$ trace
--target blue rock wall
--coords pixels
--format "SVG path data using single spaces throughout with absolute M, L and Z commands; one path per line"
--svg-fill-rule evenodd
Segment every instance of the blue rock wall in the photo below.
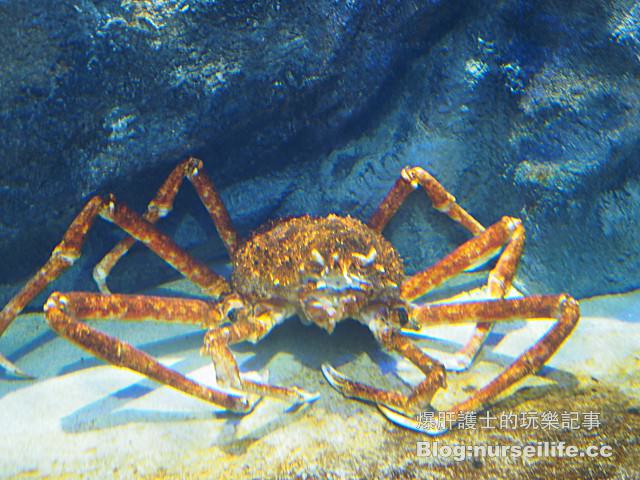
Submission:
M 0 282 L 21 280 L 42 262 L 78 209 L 93 194 L 112 190 L 140 209 L 172 166 L 189 153 L 205 157 L 221 186 L 293 163 L 301 156 L 283 152 L 301 152 L 307 156 L 330 150 L 331 140 L 356 115 L 363 112 L 381 87 L 426 41 L 426 24 L 453 23 L 456 1 L 441 8 L 440 2 L 308 1 L 243 2 L 231 1 L 79 1 L 71 3 L 15 0 L 0 3 L 0 30 L 3 35 L 0 50 L 0 150 L 3 156 L 0 165 L 0 249 L 6 260 L 0 268 Z
M 428 169 L 486 226 L 509 214 L 523 219 L 527 232 L 526 254 L 520 269 L 521 287 L 535 293 L 568 291 L 579 297 L 629 290 L 640 286 L 640 209 L 639 38 L 638 7 L 632 2 L 611 5 L 599 2 L 529 2 L 510 1 L 466 12 L 464 18 L 415 60 L 405 76 L 386 91 L 390 99 L 370 128 L 314 163 L 306 178 L 295 180 L 301 169 L 289 170 L 294 191 L 285 195 L 275 213 L 287 215 L 306 210 L 320 214 L 333 210 L 368 217 L 405 164 L 420 165 Z M 467 237 L 447 219 L 429 209 L 428 202 L 417 195 L 386 231 L 414 271 L 435 261 Z
M 405 164 L 421 165 L 431 171 L 485 226 L 508 214 L 522 218 L 527 230 L 526 254 L 519 275 L 530 292 L 569 292 L 580 297 L 640 287 L 640 161 L 639 121 L 640 71 L 640 8 L 631 1 L 500 2 L 408 2 L 164 2 L 162 9 L 157 2 L 78 2 L 75 7 L 15 1 L 0 3 L 0 28 L 7 33 L 3 50 L 0 146 L 4 156 L 0 172 L 0 250 L 7 260 L 0 270 L 0 279 L 10 290 L 45 259 L 70 220 L 90 194 L 111 190 L 140 210 L 173 164 L 188 154 L 201 155 L 211 176 L 220 184 L 233 218 L 244 233 L 275 216 L 337 212 L 368 218 Z M 467 238 L 464 233 L 415 194 L 385 232 L 404 255 L 410 272 L 428 265 Z M 193 194 L 181 194 L 176 213 L 162 226 L 190 249 L 204 243 L 214 257 L 222 250 Z M 89 259 L 62 285 L 88 289 L 90 265 L 117 237 L 111 228 L 101 225 L 88 246 Z M 128 259 L 126 270 L 137 274 L 125 286 L 134 289 L 145 273 L 163 268 L 141 253 Z

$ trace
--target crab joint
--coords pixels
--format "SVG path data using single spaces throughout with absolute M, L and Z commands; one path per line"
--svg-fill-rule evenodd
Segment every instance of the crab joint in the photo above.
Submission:
M 412 167 L 406 166 L 401 171 L 401 176 L 404 180 L 410 184 L 412 188 L 416 189 L 419 185 L 419 182 L 415 174 Z
M 65 310 L 68 303 L 68 298 L 60 293 L 55 291 L 47 300 L 43 308 L 45 312 L 49 311 L 51 309 L 56 308 L 62 311 Z

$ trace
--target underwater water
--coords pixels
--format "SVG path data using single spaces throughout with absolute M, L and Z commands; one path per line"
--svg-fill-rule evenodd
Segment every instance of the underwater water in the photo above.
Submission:
M 628 1 L 382 2 L 81 1 L 73 3 L 0 1 L 0 308 L 0 478 L 537 478 L 631 479 L 640 477 L 640 55 L 640 7 Z M 265 334 L 259 342 L 239 341 L 229 348 L 245 381 L 302 389 L 247 395 L 251 411 L 235 414 L 219 404 L 239 399 L 239 390 L 220 385 L 235 375 L 225 349 L 212 341 L 211 330 L 244 339 Z M 476 336 L 471 318 L 495 323 L 467 370 L 455 366 L 456 354 Z M 138 238 L 127 253 L 94 281 L 94 268 L 128 233 Z M 431 392 L 423 383 L 432 358 L 446 366 L 446 387 Z M 340 386 L 340 375 L 384 391 Z M 306 215 L 330 220 L 306 220 L 300 230 L 292 219 Z M 493 380 L 509 368 L 519 381 Z M 572 303 L 565 294 L 580 302 L 579 321 Z M 164 381 L 157 382 L 131 370 L 144 371 Z M 308 402 L 291 400 L 303 390 Z M 203 163 L 181 163 L 193 156 Z

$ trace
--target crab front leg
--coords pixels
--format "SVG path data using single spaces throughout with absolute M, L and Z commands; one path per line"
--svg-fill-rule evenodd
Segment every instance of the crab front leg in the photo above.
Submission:
M 329 383 L 337 390 L 345 396 L 386 406 L 396 412 L 402 412 L 402 415 L 407 417 L 420 411 L 428 406 L 438 389 L 446 387 L 446 375 L 444 367 L 441 363 L 429 356 L 389 324 L 388 316 L 395 314 L 384 310 L 366 322 L 380 344 L 387 350 L 396 352 L 411 362 L 420 369 L 425 376 L 424 380 L 415 387 L 407 394 L 398 391 L 381 389 L 354 381 L 341 374 L 330 365 L 326 363 L 322 365 L 323 374 Z
M 45 305 L 45 317 L 52 329 L 62 336 L 111 364 L 134 371 L 182 392 L 229 410 L 242 413 L 250 410 L 251 406 L 246 397 L 240 394 L 219 391 L 193 381 L 180 373 L 163 365 L 146 353 L 129 344 L 95 329 L 79 320 L 86 319 L 151 320 L 193 324 L 213 325 L 220 323 L 224 316 L 224 302 L 214 303 L 191 299 L 137 296 L 133 295 L 110 295 L 75 292 L 64 294 L 56 292 L 50 296 Z
M 459 414 L 466 412 L 477 412 L 485 409 L 494 398 L 527 375 L 536 373 L 550 358 L 574 329 L 580 317 L 579 303 L 567 294 L 560 295 L 533 296 L 514 299 L 505 299 L 449 304 L 427 305 L 416 308 L 411 314 L 420 322 L 450 325 L 473 322 L 487 322 L 508 321 L 519 318 L 536 319 L 553 319 L 557 321 L 541 339 L 517 358 L 513 363 L 489 383 L 475 392 L 467 399 L 447 409 L 452 419 L 459 418 Z M 382 412 L 392 421 L 402 426 L 430 434 L 442 433 L 441 429 L 434 431 L 427 431 L 421 428 L 416 418 L 409 417 L 392 406 L 379 405 Z
M 143 218 L 149 223 L 154 224 L 161 218 L 167 216 L 173 208 L 175 198 L 182 185 L 185 178 L 191 182 L 204 206 L 210 215 L 219 234 L 228 252 L 231 256 L 238 245 L 238 237 L 227 211 L 213 183 L 203 169 L 203 162 L 198 159 L 191 157 L 176 166 L 159 189 L 149 204 Z M 126 254 L 136 241 L 135 237 L 129 236 L 121 241 L 109 252 L 102 259 L 94 268 L 93 273 L 94 280 L 102 293 L 110 293 L 106 283 L 107 276 L 119 260 Z
M 206 335 L 203 350 L 211 356 L 215 370 L 218 384 L 224 387 L 229 387 L 243 392 L 272 397 L 292 402 L 296 405 L 311 403 L 319 398 L 318 394 L 308 392 L 298 387 L 288 387 L 276 386 L 255 380 L 246 374 L 241 374 L 236 361 L 228 346 L 244 341 L 255 343 L 266 336 L 274 326 L 280 323 L 291 314 L 286 309 L 275 306 L 260 305 L 250 310 L 240 306 L 236 312 L 237 320 L 231 324 L 209 330 Z
M 491 400 L 527 375 L 537 372 L 554 353 L 573 330 L 579 319 L 580 314 L 578 303 L 569 295 L 551 295 L 451 304 L 426 305 L 416 308 L 409 314 L 419 322 L 450 325 L 463 323 L 507 321 L 519 318 L 556 319 L 556 323 L 539 341 L 521 355 L 508 367 L 492 381 L 465 400 L 448 409 L 452 418 L 457 418 L 458 414 L 465 412 L 480 411 L 487 407 Z M 416 417 L 416 408 L 423 404 L 440 386 L 436 380 L 429 383 L 430 378 L 439 378 L 430 370 L 424 371 L 428 377 L 416 387 L 409 396 L 377 389 L 361 383 L 350 380 L 337 372 L 328 365 L 323 365 L 323 371 L 327 379 L 335 388 L 346 396 L 374 402 L 386 417 L 400 426 L 433 435 L 444 433 L 448 428 L 439 428 L 432 430 L 423 430 Z M 391 331 L 391 347 L 399 353 L 418 365 L 411 356 L 412 348 L 401 346 L 412 345 L 408 342 L 397 341 L 395 332 Z M 428 394 L 411 403 L 409 399 L 417 397 L 416 392 L 423 388 Z M 439 365 L 436 361 L 430 359 L 433 365 Z

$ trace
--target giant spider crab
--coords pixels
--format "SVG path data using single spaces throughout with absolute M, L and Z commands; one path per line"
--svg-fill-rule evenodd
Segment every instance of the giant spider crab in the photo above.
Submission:
M 497 395 L 522 378 L 540 369 L 572 331 L 579 318 L 579 304 L 569 295 L 531 296 L 513 299 L 503 298 L 511 285 L 523 248 L 525 234 L 520 220 L 506 216 L 486 229 L 459 205 L 434 177 L 419 167 L 406 167 L 367 224 L 348 216 L 300 217 L 274 221 L 243 242 L 238 238 L 227 211 L 200 160 L 189 158 L 173 170 L 148 206 L 146 213 L 141 217 L 111 195 L 92 197 L 73 221 L 49 259 L 0 312 L 0 335 L 38 293 L 78 258 L 86 235 L 97 215 L 119 226 L 129 235 L 99 262 L 93 272 L 101 293 L 52 293 L 44 307 L 46 320 L 54 331 L 110 363 L 132 370 L 188 394 L 235 412 L 249 412 L 252 407 L 247 394 L 276 397 L 301 405 L 315 401 L 319 396 L 295 387 L 274 386 L 241 372 L 229 346 L 242 341 L 256 342 L 293 314 L 332 333 L 337 322 L 351 317 L 367 325 L 381 346 L 411 361 L 426 377 L 408 393 L 378 389 L 349 379 L 325 363 L 321 368 L 328 382 L 345 396 L 372 402 L 392 421 L 404 427 L 420 430 L 416 414 L 429 405 L 434 394 L 446 385 L 445 370 L 463 370 L 470 366 L 494 323 L 515 318 L 547 318 L 557 320 L 545 335 L 488 384 L 448 410 L 453 414 L 482 410 Z M 92 328 L 81 319 L 110 319 L 128 320 L 146 319 L 204 325 L 207 329 L 202 350 L 211 355 L 218 385 L 225 388 L 217 389 L 202 385 L 167 367 L 133 346 Z M 413 276 L 405 276 L 400 255 L 380 233 L 410 193 L 421 186 L 434 206 L 465 228 L 474 236 L 441 260 Z M 191 257 L 152 224 L 172 210 L 174 199 L 185 178 L 189 179 L 209 213 L 231 257 L 233 270 L 231 283 Z M 213 298 L 209 300 L 111 294 L 106 285 L 107 274 L 136 241 L 140 241 Z M 416 303 L 417 299 L 446 280 L 500 253 L 488 277 L 490 300 L 447 303 Z M 436 324 L 458 324 L 466 322 L 476 323 L 473 336 L 463 348 L 443 363 L 431 358 L 405 335 L 409 330 Z M 0 364 L 16 376 L 24 373 L 1 355 Z M 439 434 L 445 430 L 436 426 L 426 433 Z

